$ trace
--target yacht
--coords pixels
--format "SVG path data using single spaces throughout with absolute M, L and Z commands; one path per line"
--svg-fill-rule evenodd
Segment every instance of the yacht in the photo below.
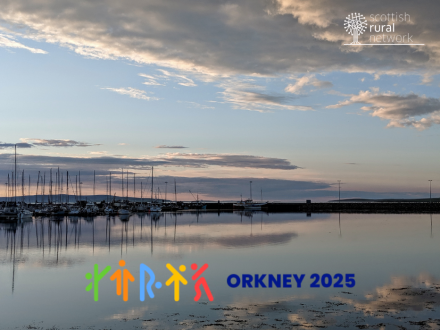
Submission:
M 262 202 L 260 203 L 254 202 L 252 199 L 252 181 L 250 181 L 250 198 L 244 201 L 242 200 L 238 202 L 233 204 L 233 208 L 235 209 L 248 210 L 261 210 L 263 206 L 267 204 Z
M 33 214 L 32 212 L 28 210 L 23 208 L 24 209 L 20 209 L 18 214 L 18 218 L 21 219 L 32 219 Z
M 118 210 L 118 214 L 121 215 L 129 215 L 132 213 L 127 209 L 122 208 Z
M 152 204 L 150 207 L 150 212 L 161 212 L 162 210 L 161 206 L 157 204 Z

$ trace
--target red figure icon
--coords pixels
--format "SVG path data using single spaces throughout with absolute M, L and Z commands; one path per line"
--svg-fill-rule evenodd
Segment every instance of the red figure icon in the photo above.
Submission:
M 209 301 L 213 301 L 214 299 L 205 278 L 199 276 L 208 268 L 208 264 L 204 264 L 192 277 L 192 280 L 197 280 L 195 279 L 199 278 L 195 284 L 194 288 L 196 292 L 196 296 L 194 297 L 194 301 L 198 301 L 200 298 L 202 294 L 200 287 L 201 286 L 203 286 L 209 300 Z M 196 270 L 198 266 L 196 266 L 198 265 L 194 263 L 190 266 L 192 270 Z
M 116 291 L 117 295 L 121 295 L 122 292 L 123 296 L 123 300 L 126 301 L 128 300 L 128 281 L 134 282 L 135 279 L 130 272 L 126 269 L 125 268 L 122 272 L 119 268 L 110 278 L 111 281 L 116 280 Z M 125 265 L 125 261 L 120 259 L 119 263 L 120 267 L 124 267 Z

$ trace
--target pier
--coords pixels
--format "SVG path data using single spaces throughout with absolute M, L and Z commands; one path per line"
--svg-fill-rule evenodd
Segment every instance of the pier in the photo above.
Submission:
M 440 213 L 440 202 L 431 202 L 361 202 L 357 203 L 349 202 L 343 202 L 301 203 L 267 203 L 262 209 L 263 211 L 270 212 L 289 212 L 312 213 L 397 213 Z M 207 203 L 207 210 L 223 210 L 232 209 L 232 203 Z

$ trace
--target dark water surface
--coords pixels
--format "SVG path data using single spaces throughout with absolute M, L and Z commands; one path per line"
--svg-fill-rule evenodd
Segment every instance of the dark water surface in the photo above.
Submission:
M 332 329 L 440 329 L 440 214 L 312 214 L 310 218 L 303 214 L 281 213 L 185 213 L 180 214 L 134 215 L 126 219 L 102 216 L 93 218 L 67 217 L 58 219 L 40 218 L 18 225 L 0 223 L 0 329 L 240 329 L 244 328 L 311 329 L 325 328 Z M 292 287 L 252 288 L 230 288 L 225 281 L 230 274 L 300 274 L 306 274 L 300 289 L 292 278 Z M 356 287 L 310 287 L 312 273 L 322 274 L 355 274 Z M 142 262 L 149 266 L 163 285 L 159 290 L 153 287 L 154 299 L 147 297 L 143 303 L 139 298 L 139 266 Z M 116 294 L 116 283 L 108 278 L 117 270 L 120 259 L 126 260 L 126 267 L 136 279 L 129 283 L 128 302 Z M 195 301 L 192 262 L 200 266 L 206 263 L 210 266 L 203 274 L 214 296 L 214 301 L 209 301 L 204 290 L 199 301 Z M 86 292 L 85 288 L 91 282 L 84 277 L 98 263 L 100 270 L 109 265 L 113 268 L 100 282 L 99 302 L 93 301 L 93 291 Z M 173 285 L 164 285 L 172 274 L 166 267 L 167 262 L 175 268 L 185 264 L 187 270 L 181 273 L 189 283 L 181 286 L 179 302 L 174 301 Z

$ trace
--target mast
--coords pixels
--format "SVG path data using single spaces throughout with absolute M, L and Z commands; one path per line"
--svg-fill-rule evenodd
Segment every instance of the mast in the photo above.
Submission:
M 123 172 L 123 168 L 122 170 L 122 178 L 121 182 L 122 186 L 122 190 L 121 193 L 122 191 L 121 197 L 122 201 L 124 197 L 124 185 Z
M 29 204 L 31 200 L 30 201 L 31 197 L 31 178 L 29 174 L 29 178 L 28 193 L 29 197 L 28 198 Z
M 127 203 L 128 201 L 128 195 L 129 189 L 128 185 L 129 187 L 129 183 L 128 179 L 129 181 L 128 175 L 129 177 L 128 172 L 128 171 L 127 169 L 126 176 L 126 182 L 127 180 L 126 189 Z
M 135 184 L 135 172 L 134 175 L 134 187 L 133 188 L 134 194 L 133 198 L 134 196 L 134 201 L 136 197 L 135 194 L 136 189 Z
M 93 190 L 93 202 L 95 202 L 95 169 L 94 171 L 94 175 Z
M 141 206 L 143 203 L 143 198 L 142 200 L 143 197 L 143 193 L 142 188 L 143 190 L 142 182 L 141 180 Z
M 67 204 L 68 204 L 70 200 L 69 196 L 70 198 L 69 193 L 69 173 L 67 170 L 66 177 L 66 186 L 67 200 Z
M 36 194 L 35 198 L 36 196 L 36 205 L 38 201 L 38 191 L 40 179 L 40 170 L 38 173 L 37 183 Z
M 62 172 L 61 175 L 61 185 L 60 183 L 61 189 L 61 203 L 63 200 L 63 190 L 64 176 Z
M 58 190 L 57 192 L 58 186 L 58 172 L 55 172 L 56 176 L 55 185 L 54 199 L 58 199 L 59 195 L 58 197 Z
M 167 183 L 169 182 L 165 182 L 166 186 L 165 193 L 165 203 L 167 200 Z
M 16 202 L 17 193 L 16 191 L 16 187 L 17 171 L 17 163 L 16 159 L 17 155 L 16 150 L 16 143 L 15 146 L 15 163 L 14 180 L 14 186 L 15 202 Z
M 11 188 L 10 185 L 10 179 L 9 174 L 8 172 L 8 176 L 7 191 L 7 202 L 9 198 L 9 192 Z
M 53 202 L 52 197 L 52 169 L 50 169 L 50 187 L 49 191 L 50 197 L 50 203 L 52 203 Z
M 154 168 L 152 165 L 152 181 L 151 194 L 151 198 L 150 202 L 154 201 L 153 200 L 153 190 L 154 180 L 154 176 L 153 172 L 154 174 L 153 170 L 154 172 Z
M 252 181 L 250 181 L 250 200 L 252 200 Z
M 43 181 L 43 185 L 42 189 L 43 193 L 42 199 L 42 203 L 44 203 L 45 191 L 45 173 L 44 171 Z
M 58 193 L 59 197 L 58 195 L 59 202 L 61 205 L 61 195 L 60 191 L 61 185 L 61 181 L 59 167 L 58 168 L 58 184 L 57 182 L 58 186 Z
M 175 192 L 175 201 L 177 204 L 177 192 L 176 185 L 176 181 L 174 178 Z
M 24 169 L 22 172 L 22 203 L 24 203 Z
M 109 187 L 110 197 L 112 195 L 111 190 L 111 171 L 110 174 L 110 178 Z
M 82 196 L 81 185 L 82 183 L 80 177 L 80 170 L 79 173 L 79 192 L 80 198 L 79 198 L 80 200 L 80 204 L 82 200 Z

